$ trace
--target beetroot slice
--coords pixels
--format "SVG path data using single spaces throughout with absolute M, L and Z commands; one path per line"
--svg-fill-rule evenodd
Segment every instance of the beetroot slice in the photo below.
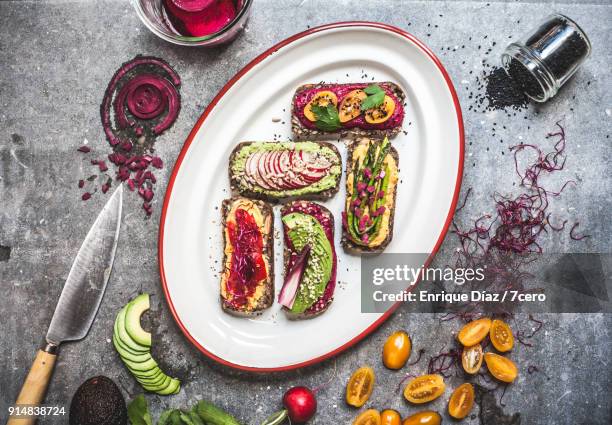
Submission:
M 147 215 L 151 215 L 156 179 L 151 170 L 164 168 L 162 159 L 151 154 L 156 137 L 172 126 L 180 111 L 180 95 L 178 89 L 181 83 L 179 76 L 164 60 L 153 57 L 137 56 L 132 60 L 123 64 L 108 84 L 100 109 L 102 123 L 106 137 L 113 150 L 107 157 L 109 162 L 116 166 L 116 180 L 126 181 L 130 191 L 136 192 L 144 201 L 142 206 Z M 105 160 L 95 160 L 91 162 L 99 167 L 100 173 L 109 170 Z M 110 189 L 111 180 L 101 187 L 104 194 Z
M 291 269 L 287 274 L 285 281 L 279 295 L 279 303 L 284 306 L 290 309 L 292 308 L 307 264 L 311 248 L 310 244 L 306 244 L 295 260 Z

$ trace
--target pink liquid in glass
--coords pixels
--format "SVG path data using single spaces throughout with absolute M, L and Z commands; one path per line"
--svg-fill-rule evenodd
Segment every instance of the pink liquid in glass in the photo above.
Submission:
M 205 36 L 218 32 L 226 26 L 233 20 L 243 4 L 243 0 L 163 0 L 164 8 L 171 28 L 181 35 L 197 37 Z

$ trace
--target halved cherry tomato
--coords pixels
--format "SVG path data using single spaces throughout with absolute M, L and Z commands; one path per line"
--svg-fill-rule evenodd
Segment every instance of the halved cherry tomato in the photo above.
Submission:
M 422 411 L 408 417 L 404 420 L 402 425 L 440 425 L 442 420 L 440 415 L 434 411 Z
M 312 105 L 327 106 L 330 102 L 336 107 L 338 102 L 337 97 L 334 92 L 325 90 L 317 93 L 314 96 L 307 104 L 304 108 L 304 114 L 307 119 L 314 122 L 317 119 L 312 110 Z
M 488 318 L 482 318 L 468 323 L 461 329 L 457 337 L 460 343 L 465 346 L 473 346 L 481 342 L 487 335 L 491 327 L 491 320 Z
M 387 409 L 382 411 L 381 416 L 381 425 L 401 425 L 401 419 L 400 414 L 396 411 L 391 409 Z
M 357 407 L 363 406 L 369 398 L 373 390 L 375 379 L 375 375 L 373 369 L 366 366 L 367 367 L 362 367 L 355 371 L 348 382 L 346 390 L 346 400 L 348 404 Z
M 365 119 L 367 123 L 373 124 L 377 124 L 382 123 L 386 121 L 392 116 L 394 112 L 396 107 L 395 102 L 390 96 L 385 95 L 383 102 L 380 106 L 366 110 L 365 113 Z
M 473 407 L 475 396 L 473 385 L 469 383 L 464 383 L 455 389 L 450 398 L 448 408 L 450 416 L 457 419 L 463 419 L 469 414 Z
M 442 375 L 432 374 L 430 375 L 425 375 L 417 377 L 410 381 L 404 390 L 404 397 L 409 401 L 416 404 L 420 404 L 429 402 L 437 398 L 442 395 L 445 389 L 445 385 Z
M 367 94 L 361 89 L 357 89 L 348 93 L 342 100 L 340 104 L 339 111 L 339 116 L 340 122 L 347 122 L 355 118 L 360 115 L 361 111 L 361 104 L 363 100 L 367 98 Z
M 402 368 L 409 358 L 411 350 L 411 341 L 409 335 L 403 331 L 396 331 L 388 337 L 383 348 L 383 363 L 387 368 L 396 370 Z
M 480 370 L 483 360 L 483 352 L 482 348 L 480 344 L 475 345 L 470 347 L 464 347 L 462 354 L 462 365 L 465 371 L 469 374 L 476 374 Z
M 360 414 L 353 422 L 353 425 L 381 425 L 381 415 L 377 410 L 373 409 L 369 409 Z
M 490 373 L 497 379 L 504 382 L 510 383 L 514 381 L 518 374 L 518 369 L 514 362 L 507 358 L 497 354 L 491 353 L 484 353 L 484 359 Z
M 501 320 L 496 320 L 492 321 L 490 332 L 490 338 L 492 343 L 496 350 L 501 352 L 505 352 L 509 351 L 513 348 L 514 340 L 513 334 L 508 324 Z

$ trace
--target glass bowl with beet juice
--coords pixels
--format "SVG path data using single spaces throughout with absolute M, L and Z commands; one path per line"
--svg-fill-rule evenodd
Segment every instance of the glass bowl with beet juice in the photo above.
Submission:
M 234 39 L 245 26 L 253 0 L 131 0 L 134 7 L 141 21 L 157 36 L 169 42 L 180 45 L 193 46 L 213 46 L 228 42 Z

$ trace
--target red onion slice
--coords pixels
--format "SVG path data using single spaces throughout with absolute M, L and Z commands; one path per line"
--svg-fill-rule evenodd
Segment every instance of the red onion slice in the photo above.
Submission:
M 290 309 L 291 309 L 295 301 L 298 289 L 302 279 L 303 274 L 306 268 L 310 252 L 310 246 L 308 243 L 298 255 L 291 269 L 287 274 L 282 288 L 280 292 L 278 301 L 282 305 Z

